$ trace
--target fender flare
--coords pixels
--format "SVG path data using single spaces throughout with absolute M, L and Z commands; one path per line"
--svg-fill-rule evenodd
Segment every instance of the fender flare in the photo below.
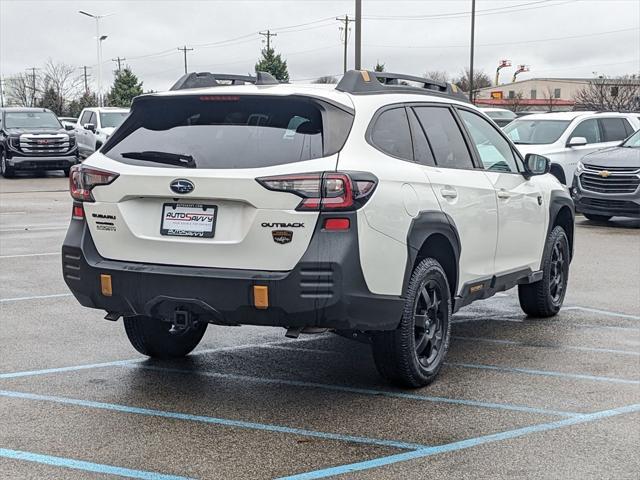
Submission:
M 575 214 L 575 208 L 573 200 L 568 192 L 564 190 L 557 189 L 550 192 L 549 207 L 549 220 L 547 230 L 547 238 L 554 226 L 557 218 L 560 212 L 563 208 L 567 207 L 571 217 L 571 231 L 566 232 L 570 243 L 570 252 L 571 258 L 573 258 L 574 250 L 574 236 Z

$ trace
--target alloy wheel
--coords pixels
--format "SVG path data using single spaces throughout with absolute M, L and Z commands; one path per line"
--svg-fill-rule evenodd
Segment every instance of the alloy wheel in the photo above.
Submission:
M 443 296 L 439 284 L 433 280 L 426 280 L 422 285 L 415 301 L 414 308 L 414 328 L 415 350 L 418 360 L 426 369 L 430 369 L 436 366 L 443 351 L 443 345 L 446 328 L 446 302 L 443 302 Z
M 551 258 L 550 271 L 550 280 L 549 289 L 552 300 L 555 304 L 561 301 L 564 292 L 565 284 L 565 264 L 567 260 L 567 257 L 563 243 L 558 240 L 553 247 Z

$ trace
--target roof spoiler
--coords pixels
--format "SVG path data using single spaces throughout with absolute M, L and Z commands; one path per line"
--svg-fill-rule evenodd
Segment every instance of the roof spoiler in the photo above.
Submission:
M 467 96 L 454 84 L 442 82 L 425 78 L 402 74 L 385 72 L 376 72 L 365 70 L 351 70 L 345 73 L 343 77 L 337 85 L 336 90 L 354 94 L 399 93 L 413 93 L 453 97 L 457 100 L 465 101 L 469 101 Z M 412 86 L 407 82 L 417 83 L 422 86 Z
M 227 81 L 232 85 L 242 85 L 246 84 L 263 85 L 274 85 L 279 84 L 278 80 L 270 74 L 266 72 L 257 72 L 256 76 L 246 75 L 224 74 L 205 72 L 192 73 L 188 73 L 179 78 L 177 82 L 169 89 L 172 91 L 186 89 L 211 87 L 225 85 Z

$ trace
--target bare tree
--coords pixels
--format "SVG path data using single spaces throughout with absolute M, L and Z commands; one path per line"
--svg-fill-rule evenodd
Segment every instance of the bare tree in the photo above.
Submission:
M 544 92 L 543 90 L 543 97 L 547 102 L 547 111 L 549 112 L 553 112 L 554 106 L 554 102 L 556 102 L 555 94 L 554 90 L 551 86 L 547 86 L 545 90 Z
M 49 107 L 60 116 L 63 112 L 66 105 L 82 93 L 83 85 L 82 77 L 73 66 L 60 62 L 55 62 L 49 59 L 43 69 L 43 75 L 41 89 L 42 92 L 55 92 L 55 96 L 51 95 L 55 101 Z
M 31 77 L 25 74 L 20 74 L 7 78 L 5 83 L 6 87 L 7 104 L 15 106 L 32 106 L 32 94 Z
M 523 102 L 522 101 L 524 96 L 522 92 L 514 93 L 514 96 L 507 99 L 507 107 L 515 113 L 524 110 Z
M 577 92 L 574 97 L 577 108 L 586 110 L 605 111 L 633 111 L 640 108 L 640 78 L 635 75 L 627 75 L 619 77 L 613 78 L 602 77 L 591 81 L 584 87 Z
M 484 71 L 480 70 L 475 70 L 473 76 L 473 82 L 474 90 L 476 90 L 487 87 L 492 86 L 492 82 L 490 78 Z M 459 75 L 453 82 L 464 92 L 469 92 L 469 75 L 470 73 L 468 69 L 467 69 Z
M 434 71 L 427 71 L 424 75 L 424 77 L 431 80 L 443 82 L 447 83 L 451 81 L 451 78 L 447 71 L 432 70 Z
M 317 79 L 313 81 L 313 83 L 318 84 L 333 84 L 337 83 L 337 78 L 333 76 L 329 75 L 325 76 L 322 76 Z

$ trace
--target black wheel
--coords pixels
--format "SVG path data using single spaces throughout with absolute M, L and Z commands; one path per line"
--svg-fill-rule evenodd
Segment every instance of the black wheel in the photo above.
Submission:
M 381 375 L 390 382 L 407 387 L 422 387 L 432 382 L 441 368 L 449 346 L 450 335 L 451 295 L 446 275 L 440 264 L 432 258 L 423 259 L 415 268 L 408 286 L 403 314 L 399 327 L 394 331 L 380 332 L 373 336 L 373 353 L 376 366 Z
M 145 316 L 124 317 L 125 331 L 133 347 L 139 352 L 145 355 L 156 358 L 180 358 L 185 356 L 197 346 L 206 331 L 207 323 L 203 322 L 197 322 L 191 327 L 187 329 L 176 329 L 171 323 Z
M 610 220 L 611 216 L 604 215 L 600 215 L 583 213 L 583 214 L 588 220 L 596 222 L 606 222 Z
M 15 169 L 7 164 L 6 155 L 4 151 L 0 151 L 0 174 L 5 178 L 11 178 L 15 177 Z
M 551 317 L 558 313 L 563 303 L 567 288 L 569 271 L 570 253 L 568 240 L 564 229 L 560 226 L 556 226 L 549 235 L 545 246 L 542 265 L 543 277 L 540 281 L 530 284 L 518 285 L 519 300 L 522 310 L 528 315 L 534 317 Z

